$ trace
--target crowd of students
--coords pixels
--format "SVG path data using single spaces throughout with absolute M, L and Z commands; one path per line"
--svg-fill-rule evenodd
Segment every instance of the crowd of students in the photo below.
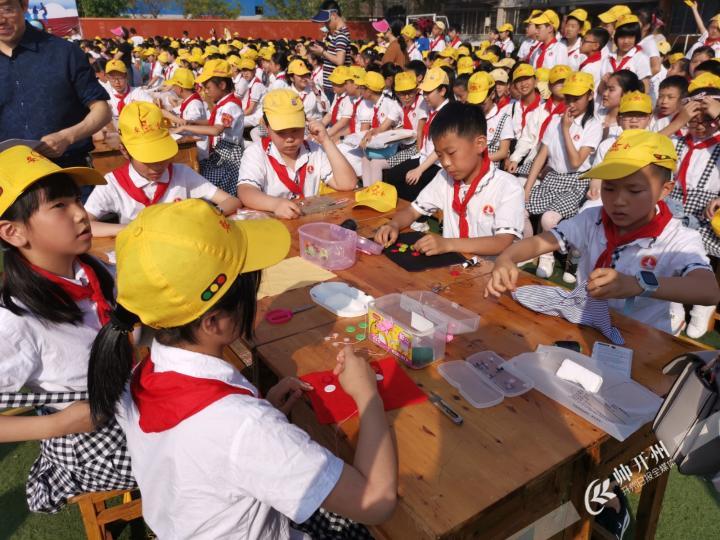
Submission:
M 331 529 L 346 538 L 366 538 L 365 524 L 381 523 L 395 508 L 398 462 L 377 391 L 374 372 L 348 348 L 339 354 L 335 373 L 360 410 L 360 431 L 354 463 L 344 463 L 287 421 L 285 414 L 308 386 L 294 378 L 284 379 L 262 399 L 253 385 L 222 360 L 222 347 L 252 331 L 259 271 L 283 259 L 290 248 L 286 227 L 273 220 L 227 221 L 240 207 L 291 220 L 301 215 L 300 199 L 332 191 L 349 191 L 383 181 L 412 203 L 377 231 L 375 239 L 386 246 L 407 226 L 426 232 L 428 216 L 442 212 L 442 235 L 426 234 L 414 247 L 426 256 L 458 251 L 496 259 L 486 294 L 498 295 L 515 287 L 520 264 L 537 258 L 537 276 L 548 278 L 558 269 L 565 283 L 577 283 L 631 317 L 671 334 L 704 335 L 720 298 L 713 270 L 720 255 L 720 57 L 720 14 L 705 24 L 692 6 L 702 36 L 688 51 L 673 49 L 661 34 L 661 22 L 649 12 L 617 5 L 593 19 L 581 8 L 562 18 L 552 10 L 535 10 L 524 23 L 525 39 L 515 40 L 513 25 L 504 24 L 479 46 L 461 40 L 458 30 L 436 21 L 426 45 L 420 48 L 418 28 L 395 21 L 376 23 L 377 41 L 350 43 L 350 53 L 328 74 L 323 72 L 322 45 L 307 39 L 267 41 L 228 35 L 221 39 L 155 37 L 132 41 L 132 61 L 121 61 L 120 38 L 79 42 L 107 93 L 113 120 L 94 137 L 96 141 L 118 139 L 126 163 L 103 177 L 90 168 L 60 168 L 25 145 L 0 151 L 0 242 L 5 260 L 0 313 L 0 393 L 4 404 L 21 403 L 24 387 L 48 403 L 41 417 L 0 417 L 0 441 L 44 439 L 27 483 L 30 509 L 55 513 L 74 493 L 140 486 L 146 521 L 160 538 L 218 537 L 289 538 L 301 530 L 312 536 Z M 117 275 L 88 254 L 93 236 L 116 236 Z M 392 130 L 407 130 L 396 152 L 377 160 L 365 151 L 375 137 Z M 155 330 L 149 358 L 134 371 L 130 338 L 141 339 L 136 324 Z M 197 140 L 200 171 L 173 162 L 182 136 Z M 59 405 L 62 394 L 79 400 L 89 388 L 91 415 L 83 404 Z M 80 186 L 96 186 L 83 206 Z

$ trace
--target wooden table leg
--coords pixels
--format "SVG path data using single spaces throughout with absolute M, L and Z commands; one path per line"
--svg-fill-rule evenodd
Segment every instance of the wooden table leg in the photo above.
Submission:
M 644 539 L 651 540 L 655 537 L 657 526 L 665 492 L 671 471 L 668 472 L 659 476 L 649 483 L 644 485 L 642 489 L 636 516 L 635 537 L 638 540 Z

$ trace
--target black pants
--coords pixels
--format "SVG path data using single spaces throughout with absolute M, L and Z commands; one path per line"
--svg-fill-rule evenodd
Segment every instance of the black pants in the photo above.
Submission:
M 416 184 L 412 185 L 407 184 L 405 179 L 407 172 L 418 167 L 420 163 L 420 158 L 414 158 L 405 161 L 389 169 L 383 170 L 383 181 L 396 187 L 399 198 L 409 201 L 414 201 L 422 190 L 436 175 L 440 168 L 439 166 L 433 164 L 422 174 L 419 180 Z

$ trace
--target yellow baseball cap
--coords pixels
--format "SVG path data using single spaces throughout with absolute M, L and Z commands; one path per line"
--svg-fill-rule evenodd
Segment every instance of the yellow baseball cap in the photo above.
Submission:
M 449 78 L 446 72 L 442 68 L 434 67 L 427 71 L 425 76 L 419 87 L 423 92 L 430 92 L 443 85 L 449 85 Z
M 592 74 L 584 72 L 573 72 L 568 75 L 562 88 L 562 93 L 566 95 L 577 96 L 581 96 L 594 89 L 594 79 Z
M 382 182 L 377 182 L 368 187 L 356 192 L 355 197 L 355 204 L 352 206 L 367 206 L 379 212 L 388 212 L 396 208 L 397 204 L 397 190 L 395 186 Z
M 201 84 L 214 77 L 228 78 L 232 78 L 232 73 L 229 65 L 226 60 L 214 59 L 206 62 L 200 75 L 196 78 L 195 82 Z
M 439 54 L 439 56 L 445 58 L 450 58 L 455 59 L 457 56 L 457 50 L 453 47 L 446 46 Z
M 403 27 L 400 34 L 410 39 L 415 39 L 417 36 L 417 31 L 415 27 L 411 24 L 408 24 Z
M 306 64 L 303 60 L 299 59 L 294 59 L 289 65 L 287 69 L 287 73 L 295 75 L 302 76 L 310 74 L 310 70 L 308 69 Z
M 177 49 L 180 47 L 180 43 L 176 40 L 172 40 L 174 41 L 171 41 L 170 46 L 175 49 Z
M 236 67 L 241 70 L 245 70 L 256 71 L 256 65 L 255 61 L 249 58 L 241 57 Z
M 493 67 L 498 68 L 504 68 L 511 69 L 516 63 L 516 61 L 512 58 L 503 58 L 498 61 L 493 63 Z
M 670 54 L 667 58 L 668 64 L 672 65 L 683 59 L 685 57 L 684 53 L 680 52 L 675 52 L 677 53 Z
M 531 65 L 526 63 L 522 63 L 516 67 L 512 74 L 512 81 L 515 82 L 519 79 L 527 77 L 535 77 L 535 71 Z
M 670 43 L 665 40 L 663 40 L 657 43 L 658 52 L 659 51 L 661 55 L 667 55 L 670 51 L 672 47 Z
M 691 93 L 699 89 L 706 88 L 720 88 L 720 77 L 712 74 L 708 72 L 703 72 L 691 81 L 688 88 L 688 92 Z
M 126 74 L 127 70 L 125 63 L 120 60 L 112 59 L 107 62 L 105 68 L 105 73 L 118 72 Z
M 541 67 L 536 69 L 535 74 L 536 80 L 537 78 L 538 83 L 548 83 L 549 81 L 550 69 Z
M 499 62 L 499 58 L 495 53 L 491 52 L 485 52 L 485 53 L 477 55 L 478 59 L 483 60 L 481 61 L 486 61 L 492 64 Z
M 362 67 L 353 65 L 349 67 L 349 71 L 350 77 L 356 84 L 361 85 L 365 85 L 365 76 L 366 72 Z
M 344 66 L 336 66 L 328 79 L 331 83 L 337 85 L 343 85 L 347 80 L 352 78 L 348 67 Z
M 165 126 L 161 109 L 156 104 L 140 101 L 135 101 L 126 105 L 120 114 L 118 122 L 118 129 L 122 143 L 133 158 L 143 163 L 153 163 L 167 160 L 173 158 L 178 152 L 178 145 Z
M 240 60 L 240 58 L 236 55 L 230 55 L 226 57 L 226 60 L 231 66 L 238 67 Z
M 613 145 L 609 149 L 602 162 L 581 175 L 581 178 L 592 178 L 604 180 L 613 180 L 625 178 L 646 166 L 652 164 L 671 170 L 675 170 L 677 155 L 673 143 L 667 136 L 641 129 L 632 129 L 623 131 Z
M 468 74 L 473 73 L 474 69 L 474 63 L 471 57 L 468 56 L 460 57 L 457 63 L 457 74 Z
M 213 54 L 219 54 L 219 48 L 213 45 L 210 45 L 205 48 L 203 55 L 205 57 L 209 56 Z
M 101 185 L 107 183 L 102 175 L 95 169 L 84 167 L 78 167 L 62 168 L 27 146 L 17 145 L 8 148 L 0 153 L 0 216 L 33 184 L 53 174 L 62 173 L 71 177 L 79 185 Z
M 397 92 L 403 92 L 412 90 L 417 88 L 417 79 L 415 73 L 411 71 L 407 71 L 396 74 L 394 82 L 394 90 Z
M 542 12 L 541 14 L 530 19 L 529 23 L 530 22 L 534 24 L 550 24 L 557 30 L 560 21 L 558 16 L 556 12 L 549 9 Z
M 498 27 L 498 31 L 501 32 L 513 32 L 514 28 L 512 24 L 508 23 L 505 23 Z
M 554 84 L 561 80 L 565 80 L 572 71 L 570 67 L 566 65 L 559 64 L 555 66 L 551 69 L 549 73 L 548 80 L 550 84 Z
M 490 75 L 497 85 L 497 83 L 507 84 L 509 81 L 509 76 L 506 70 L 497 68 L 491 71 Z
M 524 20 L 523 23 L 530 23 L 532 19 L 542 14 L 542 10 L 538 9 L 533 9 L 527 19 Z
M 192 71 L 186 68 L 177 68 L 174 72 L 171 78 L 165 81 L 164 86 L 171 86 L 176 85 L 183 89 L 190 90 L 194 88 L 195 84 L 195 77 Z
M 271 59 L 273 52 L 269 47 L 262 47 L 258 52 L 258 56 L 263 59 L 268 61 Z
M 468 82 L 468 92 L 467 101 L 471 104 L 479 104 L 484 102 L 487 98 L 489 93 L 496 83 L 489 73 L 485 72 L 478 72 L 471 76 Z
M 567 16 L 578 20 L 582 22 L 586 22 L 588 18 L 588 14 L 586 10 L 582 9 L 579 8 L 572 11 Z
M 169 56 L 167 52 L 163 51 L 158 55 L 157 59 L 159 62 L 167 64 L 170 60 Z
M 178 202 L 153 205 L 144 209 L 118 236 L 116 242 L 118 303 L 139 317 L 143 324 L 153 328 L 175 328 L 194 321 L 212 308 L 234 283 L 240 274 L 266 268 L 284 260 L 290 246 L 290 235 L 285 225 L 274 219 L 230 221 L 204 200 L 189 199 Z
M 249 48 L 241 55 L 241 57 L 250 59 L 254 61 L 258 58 L 258 53 L 255 49 Z
M 436 26 L 442 30 L 443 31 L 445 31 L 446 27 L 445 23 L 443 21 L 437 20 L 435 21 L 434 22 L 434 26 Z
M 622 5 L 615 5 L 605 12 L 601 13 L 598 17 L 603 23 L 613 23 L 617 22 L 620 17 L 627 14 L 632 13 L 629 7 Z
M 621 114 L 631 112 L 638 112 L 646 114 L 652 114 L 653 110 L 650 96 L 640 91 L 632 91 L 623 95 L 620 101 L 618 112 Z
M 475 53 L 478 54 L 482 54 L 482 52 L 486 50 L 491 44 L 492 43 L 488 40 L 484 40 L 479 43 L 478 47 L 479 53 Z
M 227 44 L 224 43 L 219 45 L 218 50 L 220 54 L 227 55 L 227 54 L 230 50 L 230 46 Z
M 365 86 L 370 90 L 377 93 L 382 92 L 385 88 L 385 80 L 383 76 L 379 73 L 374 71 L 366 72 L 365 79 Z
M 143 53 L 143 56 L 147 56 L 156 55 L 157 53 L 156 49 L 155 49 L 151 47 L 151 48 L 146 49 Z
M 289 89 L 278 89 L 269 92 L 265 95 L 263 103 L 263 111 L 271 128 L 275 131 L 294 128 L 305 128 L 306 122 L 303 103 L 297 93 Z
M 470 49 L 466 46 L 463 45 L 457 48 L 458 57 L 459 56 L 469 56 L 472 54 L 471 53 Z
M 624 14 L 619 17 L 616 22 L 616 28 L 626 25 L 635 23 L 639 23 L 639 18 L 633 14 L 629 13 L 630 14 Z

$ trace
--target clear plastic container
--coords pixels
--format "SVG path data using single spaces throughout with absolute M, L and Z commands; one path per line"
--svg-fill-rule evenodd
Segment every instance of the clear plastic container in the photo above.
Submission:
M 357 250 L 369 255 L 380 255 L 383 250 L 383 246 L 377 243 L 372 240 L 365 238 L 361 236 L 357 236 Z
M 479 315 L 441 296 L 429 291 L 407 291 L 402 293 L 401 304 L 404 306 L 409 300 L 423 305 L 422 312 L 423 316 L 437 323 L 445 323 L 447 326 L 447 331 L 449 335 L 457 335 L 472 332 L 478 329 L 480 319 Z
M 334 224 L 323 222 L 305 224 L 299 228 L 299 248 L 301 257 L 309 261 L 319 265 L 329 270 L 341 270 L 351 267 L 356 260 L 357 233 Z
M 439 324 L 423 316 L 423 305 L 410 298 L 403 300 L 401 294 L 394 293 L 382 297 L 370 303 L 368 309 L 368 336 L 371 341 L 400 359 L 408 366 L 415 369 L 423 368 L 444 357 L 447 329 L 447 325 L 443 323 Z

